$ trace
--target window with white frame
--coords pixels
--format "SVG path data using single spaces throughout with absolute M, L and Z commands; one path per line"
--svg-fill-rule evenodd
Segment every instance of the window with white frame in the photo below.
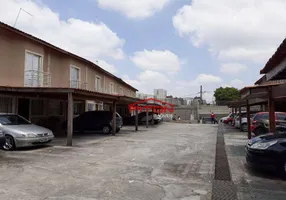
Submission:
M 39 87 L 43 86 L 43 74 L 42 57 L 41 55 L 27 51 L 25 53 L 25 72 L 24 85 L 27 87 Z
M 123 88 L 121 86 L 119 89 L 119 93 L 120 95 L 124 95 L 123 90 Z
M 74 66 L 71 65 L 70 68 L 70 87 L 75 88 L 80 88 L 80 69 L 78 67 Z
M 103 102 L 99 102 L 101 103 L 98 103 L 98 110 L 104 110 L 104 107 Z
M 112 83 L 110 83 L 110 94 L 114 94 L 114 84 Z
M 101 77 L 97 76 L 95 78 L 95 91 L 100 92 L 102 92 L 101 81 Z

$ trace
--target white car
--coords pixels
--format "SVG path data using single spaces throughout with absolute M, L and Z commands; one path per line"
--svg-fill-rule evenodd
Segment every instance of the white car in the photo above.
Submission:
M 153 116 L 154 124 L 158 124 L 160 119 L 157 114 L 153 113 Z M 152 117 L 151 112 L 148 116 L 148 122 L 152 123 L 150 122 L 152 122 Z M 142 116 L 141 123 L 146 123 L 146 116 L 144 116 L 143 118 Z

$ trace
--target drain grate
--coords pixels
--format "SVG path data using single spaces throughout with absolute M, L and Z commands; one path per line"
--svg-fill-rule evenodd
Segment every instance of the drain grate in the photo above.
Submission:
M 233 182 L 229 181 L 225 181 L 215 180 L 213 181 L 212 194 L 212 200 L 237 200 L 237 197 L 236 188 Z
M 237 200 L 237 197 L 236 188 L 234 184 L 231 180 L 231 175 L 227 156 L 226 152 L 225 147 L 224 137 L 222 127 L 219 127 L 217 134 L 216 152 L 215 161 L 215 173 L 212 188 L 212 200 Z
M 225 149 L 225 145 L 224 138 L 223 134 L 219 131 L 218 130 L 217 137 L 216 151 L 215 162 L 215 175 L 214 179 L 217 180 L 227 181 L 231 181 L 231 176 L 228 162 L 227 155 Z

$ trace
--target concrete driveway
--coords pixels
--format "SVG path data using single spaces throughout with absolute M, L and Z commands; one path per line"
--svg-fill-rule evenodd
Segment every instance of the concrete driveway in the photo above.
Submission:
M 7 152 L 0 151 L 0 199 L 11 200 L 54 200 L 58 199 L 63 200 L 92 200 L 96 199 L 109 200 L 198 200 L 211 199 L 211 181 L 213 177 L 217 125 L 204 125 L 165 123 L 155 128 L 150 127 L 147 131 L 143 126 L 139 132 L 124 130 L 115 137 L 110 136 L 99 138 L 93 141 L 79 144 L 74 147 L 53 146 L 45 148 Z

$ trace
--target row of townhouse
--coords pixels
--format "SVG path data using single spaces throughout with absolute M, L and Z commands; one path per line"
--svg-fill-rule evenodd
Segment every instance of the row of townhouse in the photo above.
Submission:
M 81 57 L 66 51 L 47 42 L 0 22 L 0 86 L 18 87 L 73 88 L 95 92 L 136 98 L 136 89 L 119 78 L 103 69 L 96 64 Z M 0 112 L 16 112 L 33 121 L 33 117 L 38 119 L 44 116 L 64 116 L 66 107 L 64 101 L 49 99 L 27 98 L 18 98 L 0 95 Z M 74 116 L 88 110 L 99 110 L 108 109 L 109 105 L 104 105 L 103 101 L 87 100 L 84 102 L 74 102 Z

